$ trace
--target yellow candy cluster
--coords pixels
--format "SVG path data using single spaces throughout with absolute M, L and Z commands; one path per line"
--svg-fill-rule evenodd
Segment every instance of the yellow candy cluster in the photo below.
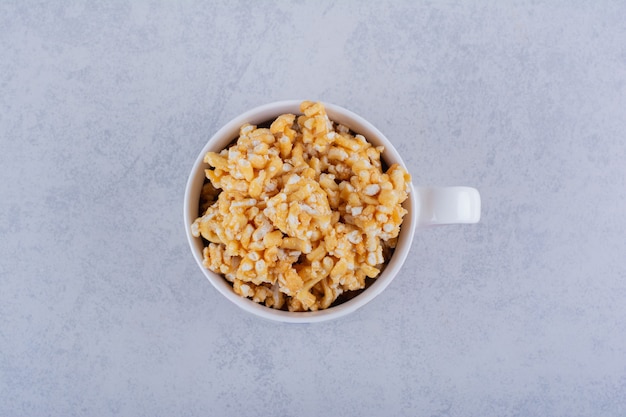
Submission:
M 267 129 L 247 124 L 241 127 L 236 143 L 218 153 L 208 152 L 203 160 L 211 167 L 206 172 L 207 182 L 203 188 L 201 208 L 203 215 L 192 224 L 192 234 L 197 237 L 201 236 L 208 242 L 204 250 L 204 266 L 231 281 L 236 293 L 273 308 L 303 311 L 329 308 L 341 293 L 365 288 L 367 278 L 377 277 L 395 245 L 405 211 L 401 204 L 406 200 L 410 175 L 397 163 L 383 173 L 380 157 L 384 147 L 374 147 L 361 135 L 352 133 L 347 127 L 333 123 L 328 117 L 322 104 L 306 101 L 301 104 L 302 115 L 282 114 Z

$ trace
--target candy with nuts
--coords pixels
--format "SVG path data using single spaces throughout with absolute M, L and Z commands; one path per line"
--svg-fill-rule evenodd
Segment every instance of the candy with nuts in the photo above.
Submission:
M 364 137 L 329 119 L 322 104 L 306 101 L 301 104 L 302 115 L 284 114 L 275 119 L 268 128 L 244 124 L 235 143 L 218 153 L 209 151 L 203 160 L 209 165 L 200 203 L 201 216 L 192 224 L 192 235 L 205 239 L 204 266 L 231 281 L 235 293 L 272 308 L 299 311 L 319 310 L 331 307 L 342 294 L 364 289 L 367 283 L 378 276 L 395 247 L 405 211 L 401 204 L 408 198 L 410 175 L 398 164 L 391 165 L 384 173 L 381 158 L 383 147 L 374 147 Z

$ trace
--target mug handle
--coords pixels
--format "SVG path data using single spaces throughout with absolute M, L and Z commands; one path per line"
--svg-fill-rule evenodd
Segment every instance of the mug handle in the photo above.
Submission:
M 470 224 L 479 222 L 481 214 L 481 198 L 477 189 L 471 187 L 457 186 L 452 187 L 416 187 L 416 194 L 420 211 L 418 215 L 417 227 L 452 224 Z

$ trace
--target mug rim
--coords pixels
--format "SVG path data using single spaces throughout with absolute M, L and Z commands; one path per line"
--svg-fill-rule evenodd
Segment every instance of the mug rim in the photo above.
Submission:
M 204 161 L 204 155 L 209 151 L 219 152 L 238 137 L 239 129 L 243 124 L 248 123 L 255 125 L 272 120 L 284 113 L 301 114 L 300 105 L 304 100 L 284 100 L 269 103 L 255 107 L 235 117 L 220 128 L 210 137 L 200 152 L 193 165 L 186 183 L 184 199 L 184 222 L 187 239 L 196 262 L 213 287 L 234 304 L 246 311 L 260 317 L 275 321 L 293 323 L 309 323 L 325 321 L 345 316 L 364 306 L 385 290 L 401 269 L 409 253 L 417 223 L 418 208 L 415 190 L 410 181 L 408 197 L 403 206 L 407 211 L 403 219 L 397 244 L 391 257 L 384 269 L 371 285 L 352 298 L 340 304 L 323 310 L 302 312 L 292 312 L 274 309 L 255 302 L 234 292 L 231 284 L 222 276 L 204 267 L 202 238 L 191 235 L 191 225 L 199 215 L 198 208 L 200 191 L 205 178 L 204 169 L 209 166 Z M 361 134 L 371 143 L 376 146 L 381 145 L 385 147 L 381 157 L 387 164 L 398 163 L 406 169 L 407 167 L 396 149 L 386 136 L 364 118 L 349 110 L 331 103 L 321 101 L 329 117 L 333 122 L 342 123 L 357 133 Z

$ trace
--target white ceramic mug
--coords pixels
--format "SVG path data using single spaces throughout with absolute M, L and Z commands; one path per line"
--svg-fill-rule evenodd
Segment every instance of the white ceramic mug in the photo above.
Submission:
M 199 215 L 198 211 L 200 194 L 205 178 L 204 170 L 209 167 L 202 159 L 209 150 L 218 152 L 226 147 L 238 137 L 239 129 L 243 124 L 248 123 L 256 125 L 273 120 L 278 116 L 285 113 L 300 114 L 300 99 L 270 103 L 253 109 L 233 119 L 214 134 L 200 152 L 193 166 L 187 183 L 184 200 L 184 219 L 187 236 L 193 256 L 203 273 L 218 291 L 242 309 L 261 317 L 277 321 L 298 323 L 323 321 L 340 317 L 350 313 L 365 305 L 383 291 L 400 271 L 410 249 L 416 228 L 445 224 L 476 223 L 480 218 L 481 204 L 480 195 L 476 189 L 468 187 L 414 187 L 410 185 L 409 198 L 402 204 L 408 212 L 404 217 L 397 244 L 392 256 L 385 268 L 369 287 L 353 298 L 343 303 L 324 310 L 309 312 L 292 312 L 273 309 L 236 294 L 233 290 L 231 284 L 220 275 L 209 270 L 203 266 L 203 246 L 202 239 L 191 234 L 191 225 Z M 398 163 L 407 169 L 401 157 L 390 141 L 377 129 L 363 118 L 339 106 L 323 102 L 330 119 L 345 126 L 362 135 L 375 146 L 381 145 L 385 147 L 382 157 L 388 166 Z

